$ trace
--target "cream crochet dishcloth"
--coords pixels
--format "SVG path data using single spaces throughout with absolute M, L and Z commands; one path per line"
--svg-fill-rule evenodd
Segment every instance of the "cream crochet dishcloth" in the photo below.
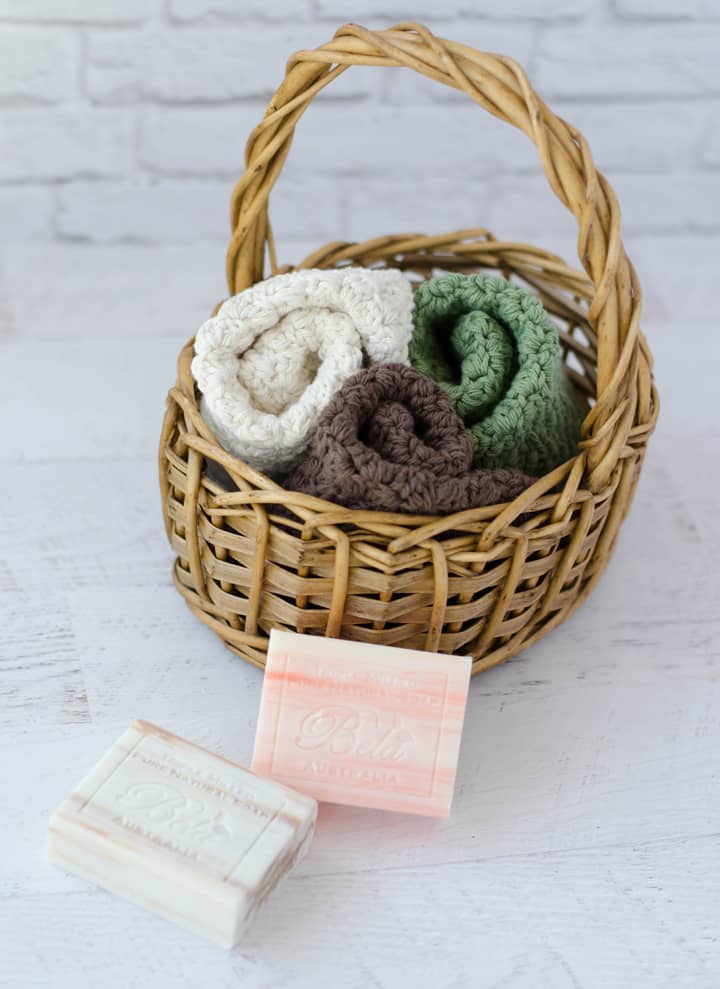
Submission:
M 305 448 L 321 413 L 344 382 L 365 365 L 384 362 L 407 363 L 412 324 L 412 291 L 409 283 L 398 270 L 347 268 L 330 270 L 307 269 L 271 277 L 228 299 L 197 333 L 192 372 L 202 394 L 201 413 L 224 448 L 263 472 L 276 473 L 290 469 Z

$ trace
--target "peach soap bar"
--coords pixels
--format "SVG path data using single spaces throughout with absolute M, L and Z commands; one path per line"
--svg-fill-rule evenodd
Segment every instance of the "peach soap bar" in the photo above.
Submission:
M 48 834 L 49 860 L 227 947 L 235 945 L 261 903 L 310 845 L 317 813 L 316 801 L 272 781 L 261 779 L 243 767 L 140 720 L 125 733 L 52 816 Z
M 471 659 L 273 630 L 270 639 L 252 768 L 323 801 L 447 818 L 451 806 L 471 669 Z

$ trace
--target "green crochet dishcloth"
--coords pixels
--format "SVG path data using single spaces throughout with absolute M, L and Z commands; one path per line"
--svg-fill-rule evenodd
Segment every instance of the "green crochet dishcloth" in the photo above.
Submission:
M 500 277 L 455 273 L 432 278 L 419 285 L 414 302 L 414 330 L 409 349 L 412 366 L 437 382 L 450 397 L 472 436 L 476 466 L 515 468 L 532 475 L 543 475 L 576 454 L 581 424 L 588 409 L 562 367 L 558 332 L 536 296 Z

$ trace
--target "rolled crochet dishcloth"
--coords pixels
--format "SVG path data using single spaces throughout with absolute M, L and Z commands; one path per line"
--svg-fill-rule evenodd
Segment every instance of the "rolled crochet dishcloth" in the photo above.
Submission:
M 475 465 L 489 467 L 511 467 L 540 476 L 576 454 L 581 424 L 587 411 L 562 366 L 558 333 L 537 296 L 501 278 L 479 274 L 466 275 L 455 273 L 429 279 L 420 285 L 415 295 L 413 335 L 410 344 L 411 365 L 437 382 L 450 398 L 472 435 Z
M 412 292 L 408 282 L 399 271 L 349 268 L 332 270 L 308 269 L 271 277 L 228 299 L 197 333 L 191 371 L 202 394 L 201 413 L 224 448 L 255 467 L 271 473 L 284 472 L 294 464 L 306 446 L 323 409 L 346 380 L 365 365 L 385 361 L 408 362 L 407 348 L 412 329 Z
M 472 440 L 446 394 L 431 380 L 410 367 L 398 364 L 376 365 L 352 377 L 335 396 L 322 415 L 307 454 L 284 482 L 287 489 L 304 492 L 353 508 L 429 514 L 442 514 L 511 500 L 531 484 L 534 479 L 512 469 L 472 469 Z

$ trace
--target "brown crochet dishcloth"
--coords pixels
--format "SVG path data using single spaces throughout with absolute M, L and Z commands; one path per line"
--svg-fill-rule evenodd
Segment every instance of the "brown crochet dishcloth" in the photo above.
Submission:
M 446 394 L 438 385 L 411 367 L 398 364 L 380 364 L 362 371 L 350 378 L 325 408 L 306 454 L 283 483 L 287 489 L 304 492 L 351 508 L 427 514 L 441 514 L 510 501 L 536 480 L 514 469 L 472 469 L 473 450 L 471 437 Z

